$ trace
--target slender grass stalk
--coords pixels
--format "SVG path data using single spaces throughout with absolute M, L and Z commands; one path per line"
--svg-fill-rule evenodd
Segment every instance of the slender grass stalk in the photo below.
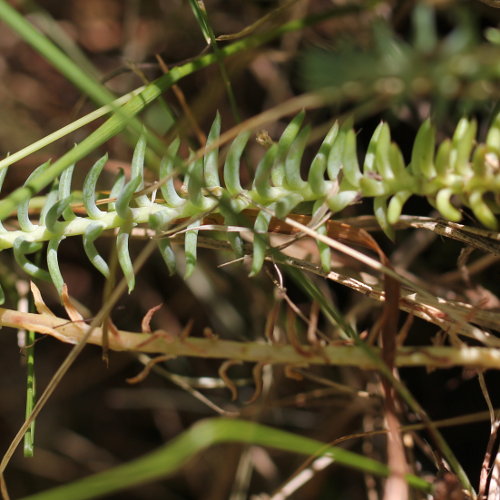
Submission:
M 101 76 L 99 71 L 89 59 L 76 42 L 62 27 L 52 16 L 49 11 L 42 8 L 36 1 L 30 0 L 23 1 L 23 3 L 30 16 L 41 29 L 45 35 L 51 39 L 56 45 L 62 49 L 65 54 L 71 58 L 74 63 L 90 76 L 97 80 Z
M 61 50 L 4 0 L 0 0 L 0 18 L 29 44 L 45 58 L 74 85 L 98 105 L 112 105 L 116 98 L 112 93 L 93 76 L 93 72 L 89 72 L 74 62 Z M 164 152 L 164 147 L 154 134 L 147 132 L 148 140 L 152 148 L 158 153 Z M 128 117 L 128 123 L 137 135 L 141 133 L 142 125 L 135 117 Z M 119 112 L 119 108 L 115 108 L 115 112 Z
M 228 73 L 224 61 L 223 57 L 211 25 L 209 21 L 205 6 L 203 0 L 189 0 L 190 5 L 193 12 L 203 34 L 207 43 L 211 46 L 218 59 L 218 64 L 221 75 L 226 91 L 232 112 L 236 122 L 241 122 L 241 117 Z
M 95 80 L 95 78 L 78 66 L 47 38 L 30 23 L 18 12 L 4 0 L 0 0 L 0 18 L 46 59 L 71 82 L 86 95 L 87 95 L 95 102 L 101 105 L 105 105 L 115 100 L 115 96 L 103 86 Z
M 255 48 L 285 33 L 298 30 L 314 24 L 331 17 L 338 17 L 365 10 L 358 6 L 346 6 L 333 9 L 325 12 L 289 22 L 268 33 L 252 37 L 236 42 L 221 49 L 219 56 L 212 54 L 197 57 L 192 61 L 181 66 L 173 67 L 171 71 L 146 86 L 142 92 L 135 96 L 121 108 L 119 113 L 115 114 L 82 142 L 58 160 L 42 174 L 27 185 L 17 189 L 6 198 L 0 202 L 0 220 L 4 219 L 10 215 L 21 202 L 31 197 L 45 187 L 70 165 L 85 157 L 102 144 L 122 131 L 139 112 L 156 99 L 166 90 L 183 78 L 212 64 L 216 63 L 220 57 L 230 57 L 242 51 Z M 18 23 L 21 16 L 6 4 L 4 0 L 0 0 L 0 19 L 6 15 L 14 24 Z M 27 27 L 20 23 L 20 29 L 27 31 Z M 45 39 L 44 45 L 48 44 Z
M 51 144 L 84 126 L 110 113 L 115 109 L 126 103 L 136 95 L 143 91 L 145 87 L 143 86 L 113 101 L 111 104 L 102 106 L 96 110 L 74 121 L 69 124 L 16 152 L 8 156 L 0 161 L 0 169 L 3 169 L 19 161 Z

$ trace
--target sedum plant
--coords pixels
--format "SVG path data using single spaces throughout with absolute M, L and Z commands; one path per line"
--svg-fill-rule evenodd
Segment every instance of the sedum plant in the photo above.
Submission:
M 180 142 L 177 138 L 170 145 L 160 163 L 159 180 L 146 190 L 144 183 L 144 159 L 147 146 L 145 137 L 141 136 L 135 148 L 129 180 L 121 172 L 110 189 L 109 201 L 97 204 L 96 185 L 107 160 L 107 154 L 97 160 L 87 174 L 81 190 L 72 190 L 71 182 L 74 165 L 69 166 L 53 184 L 36 224 L 29 219 L 29 198 L 18 207 L 18 230 L 1 230 L 0 249 L 12 248 L 16 263 L 32 277 L 52 281 L 61 294 L 64 281 L 58 263 L 58 247 L 65 238 L 81 236 L 85 254 L 100 273 L 109 278 L 108 264 L 95 248 L 95 240 L 106 230 L 115 229 L 119 263 L 131 293 L 135 280 L 128 244 L 132 229 L 140 225 L 154 231 L 158 247 L 170 273 L 175 272 L 176 262 L 167 231 L 181 219 L 189 219 L 185 240 L 186 277 L 192 273 L 196 264 L 197 228 L 210 213 L 221 213 L 224 226 L 238 225 L 243 231 L 246 218 L 238 216 L 249 209 L 256 211 L 255 223 L 247 228 L 254 232 L 251 273 L 256 274 L 261 270 L 268 247 L 266 236 L 272 216 L 282 219 L 297 209 L 309 211 L 313 220 L 323 206 L 334 215 L 363 198 L 373 198 L 373 210 L 380 227 L 391 239 L 395 235 L 392 226 L 398 222 L 406 201 L 412 196 L 426 197 L 445 219 L 457 223 L 462 217 L 460 206 L 467 207 L 486 228 L 497 231 L 500 193 L 500 114 L 491 124 L 484 143 L 476 143 L 476 121 L 463 118 L 458 124 L 453 137 L 445 140 L 436 148 L 435 132 L 429 120 L 420 127 L 413 145 L 410 164 L 405 165 L 401 151 L 391 140 L 389 126 L 383 122 L 375 129 L 361 166 L 358 157 L 355 131 L 348 126 L 335 123 L 328 132 L 302 177 L 303 157 L 310 131 L 309 127 L 302 127 L 305 113 L 301 112 L 292 120 L 279 139 L 270 145 L 257 166 L 254 179 L 249 186 L 241 186 L 240 167 L 245 147 L 251 136 L 248 131 L 240 133 L 229 146 L 223 168 L 223 183 L 219 177 L 219 149 L 216 145 L 221 129 L 220 116 L 216 117 L 209 134 L 205 154 L 198 158 L 181 159 L 178 154 Z M 39 250 L 47 240 L 47 270 L 29 260 L 27 256 Z M 241 257 L 244 244 L 237 233 L 227 233 L 235 253 Z M 329 248 L 319 242 L 323 269 L 329 272 L 331 259 Z M 36 169 L 26 181 L 26 185 L 49 167 L 46 163 Z M 173 182 L 177 172 L 182 172 L 183 187 L 178 190 Z M 86 214 L 76 214 L 72 208 L 80 201 Z M 327 226 L 324 222 L 317 229 L 324 232 Z
M 36 223 L 30 219 L 28 198 L 19 206 L 17 213 L 19 230 L 1 229 L 0 244 L 3 250 L 12 248 L 16 262 L 31 277 L 52 282 L 66 304 L 67 292 L 58 263 L 58 247 L 67 237 L 81 237 L 84 251 L 89 260 L 104 277 L 109 278 L 109 265 L 96 249 L 95 242 L 105 231 L 114 230 L 118 259 L 130 294 L 135 284 L 135 273 L 128 246 L 132 231 L 141 225 L 155 241 L 170 273 L 176 271 L 176 258 L 170 242 L 172 225 L 176 236 L 183 232 L 186 259 L 185 276 L 189 276 L 196 266 L 197 236 L 205 220 L 218 213 L 222 222 L 215 228 L 228 230 L 227 237 L 236 255 L 241 257 L 245 251 L 240 233 L 250 230 L 253 234 L 251 275 L 259 274 L 270 248 L 267 236 L 272 218 L 287 220 L 296 213 L 309 213 L 314 221 L 323 272 L 330 272 L 331 250 L 318 236 L 330 232 L 324 214 L 331 215 L 364 198 L 372 198 L 374 214 L 381 228 L 390 239 L 394 235 L 392 226 L 399 221 L 406 201 L 412 196 L 425 196 L 445 218 L 455 222 L 461 219 L 460 205 L 468 208 L 487 229 L 496 230 L 500 184 L 498 164 L 500 152 L 500 114 L 491 125 L 484 143 L 475 143 L 476 127 L 474 120 L 461 119 L 452 138 L 444 141 L 436 148 L 435 133 L 429 121 L 423 123 L 415 139 L 409 166 L 405 164 L 398 146 L 391 142 L 389 127 L 383 122 L 374 131 L 361 167 L 358 157 L 355 132 L 348 125 L 335 123 L 326 135 L 303 176 L 303 157 L 310 131 L 304 124 L 305 112 L 300 112 L 289 124 L 277 142 L 268 143 L 250 186 L 242 186 L 240 171 L 243 153 L 251 135 L 248 131 L 240 133 L 229 145 L 222 170 L 223 182 L 219 177 L 219 141 L 221 125 L 218 114 L 212 125 L 205 149 L 198 157 L 192 153 L 186 160 L 179 157 L 180 140 L 172 141 L 160 163 L 159 180 L 146 187 L 144 180 L 144 160 L 147 146 L 145 136 L 140 137 L 133 154 L 129 180 L 120 171 L 106 198 L 101 199 L 96 186 L 108 158 L 105 154 L 90 167 L 80 190 L 74 190 L 71 182 L 75 165 L 70 165 L 52 185 Z M 81 491 L 108 492 L 117 488 L 116 480 L 124 471 L 118 470 L 71 485 L 48 495 L 80 495 Z M 138 335 L 122 333 L 108 345 L 115 349 L 162 351 L 164 344 Z M 379 361 L 374 361 L 370 350 L 358 342 L 360 358 L 351 357 L 351 362 L 384 370 Z M 151 462 L 151 471 L 141 481 L 163 474 L 156 464 L 160 457 L 176 454 L 176 446 L 172 444 L 156 456 L 142 459 Z M 94 340 L 77 327 L 78 334 L 60 332 L 55 336 L 67 342 L 102 342 L 102 331 Z M 166 352 L 211 355 L 204 344 L 186 351 L 181 342 L 179 346 L 170 345 Z M 46 256 L 47 270 L 28 259 L 29 255 L 40 250 L 47 241 Z M 382 475 L 390 473 L 383 466 L 368 462 L 360 468 Z M 406 480 L 417 489 L 429 490 L 429 484 L 409 475 Z M 48 162 L 36 169 L 26 181 L 26 185 L 49 168 Z M 31 327 L 43 333 L 54 333 L 58 326 L 36 326 L 36 320 Z M 349 465 L 350 457 L 332 449 L 339 462 Z M 336 316 L 338 323 L 353 340 L 357 335 Z M 216 358 L 230 353 L 227 347 L 217 346 Z M 5 324 L 16 325 L 16 320 L 9 320 L 8 310 L 4 315 Z M 83 321 L 83 317 L 67 311 L 74 321 Z M 467 487 L 467 480 L 456 463 L 457 472 Z M 246 215 L 251 211 L 255 221 L 250 226 Z M 179 175 L 183 184 L 178 188 L 173 180 Z M 256 351 L 249 359 L 264 359 Z M 291 351 L 287 357 L 290 363 L 295 353 Z M 464 364 L 469 355 L 462 352 Z M 419 409 L 410 398 L 409 405 Z M 224 435 L 221 441 L 234 439 Z M 87 493 L 76 498 L 89 498 Z M 123 470 L 136 466 L 133 462 Z M 144 467 L 139 460 L 136 467 Z M 185 221 L 179 230 L 179 221 Z M 267 433 L 263 427 L 258 433 Z
M 32 288 L 36 313 L 0 309 L 2 325 L 48 334 L 76 345 L 38 401 L 28 404 L 27 419 L 0 464 L 2 475 L 16 447 L 67 370 L 87 342 L 117 350 L 161 354 L 156 360 L 143 358 L 146 375 L 158 362 L 177 356 L 225 359 L 218 374 L 233 395 L 238 391 L 225 372 L 237 361 L 254 362 L 255 401 L 262 390 L 262 372 L 265 364 L 284 365 L 291 377 L 296 366 L 354 366 L 381 374 L 388 434 L 387 464 L 304 437 L 240 419 L 214 419 L 199 423 L 155 452 L 117 468 L 29 498 L 91 498 L 162 477 L 180 468 L 188 459 L 205 448 L 222 442 L 237 442 L 315 456 L 388 479 L 388 486 L 398 482 L 402 492 L 410 486 L 423 495 L 433 492 L 433 484 L 398 466 L 399 427 L 395 399 L 416 415 L 462 488 L 474 495 L 471 483 L 434 423 L 394 373 L 398 366 L 497 368 L 499 341 L 488 331 L 498 327 L 498 314 L 473 310 L 468 305 L 439 298 L 397 272 L 369 233 L 338 220 L 351 205 L 370 200 L 378 227 L 393 241 L 396 228 L 406 220 L 405 203 L 412 197 L 425 198 L 440 214 L 444 233 L 463 241 L 472 229 L 457 224 L 467 212 L 483 227 L 475 244 L 498 253 L 498 215 L 500 211 L 500 114 L 495 115 L 486 132 L 479 133 L 475 119 L 462 118 L 449 138 L 439 137 L 430 119 L 422 122 L 405 161 L 402 148 L 392 141 L 390 126 L 383 121 L 375 128 L 365 150 L 357 144 L 357 132 L 350 119 L 336 121 L 322 137 L 314 152 L 310 144 L 316 140 L 304 109 L 335 104 L 353 98 L 363 101 L 358 86 L 316 91 L 295 99 L 283 110 L 238 125 L 238 133 L 223 133 L 220 115 L 216 113 L 205 144 L 198 152 L 187 150 L 179 137 L 163 144 L 138 118 L 139 113 L 175 83 L 205 66 L 218 66 L 234 117 L 240 116 L 224 59 L 283 35 L 327 19 L 356 14 L 372 14 L 382 2 L 347 5 L 284 24 L 220 47 L 202 1 L 189 3 L 211 52 L 176 67 L 158 79 L 117 100 L 36 31 L 4 1 L 0 0 L 0 16 L 59 68 L 65 76 L 102 107 L 84 122 L 111 112 L 111 118 L 59 159 L 39 165 L 18 189 L 0 201 L 0 219 L 7 219 L 15 209 L 16 224 L 0 225 L 0 251 L 11 252 L 19 267 L 34 279 L 53 283 L 71 321 L 55 316 L 44 303 L 35 284 Z M 266 260 L 281 265 L 339 333 L 339 342 L 329 340 L 305 343 L 297 339 L 294 315 L 286 319 L 287 344 L 227 341 L 209 333 L 203 338 L 171 338 L 166 330 L 151 332 L 148 325 L 155 308 L 147 313 L 140 333 L 117 330 L 107 318 L 122 290 L 134 291 L 137 266 L 128 249 L 135 235 L 147 235 L 163 258 L 169 274 L 176 273 L 179 262 L 172 242 L 184 244 L 184 277 L 195 273 L 201 230 L 215 231 L 224 248 L 231 248 L 237 260 L 250 256 L 250 276 L 260 274 Z M 431 64 L 430 85 L 441 79 L 440 69 L 451 55 L 458 60 L 466 50 L 462 32 L 452 34 L 442 48 L 436 48 L 435 34 L 428 31 L 430 7 L 421 3 L 415 8 L 416 47 L 403 47 L 381 29 L 376 54 L 347 53 L 353 71 L 339 72 L 319 72 L 326 82 L 340 88 L 350 80 L 365 77 L 370 99 L 377 100 L 376 85 L 400 77 L 410 89 L 422 64 Z M 69 238 L 79 238 L 88 261 L 111 283 L 114 273 L 112 263 L 99 253 L 95 242 L 104 237 L 115 238 L 118 262 L 125 279 L 89 325 L 71 303 L 59 263 L 60 243 Z M 338 311 L 304 270 L 337 281 L 384 303 L 384 310 L 374 330 L 382 339 L 380 348 L 374 347 L 374 338 L 365 339 Z M 111 138 L 126 129 L 134 146 L 129 175 L 120 172 L 104 192 L 97 189 L 109 155 L 103 155 L 92 165 L 81 184 L 72 179 L 84 159 Z M 452 346 L 406 346 L 396 337 L 398 308 L 434 323 L 450 334 Z M 285 256 L 269 237 L 273 231 L 312 237 L 318 248 L 320 266 Z M 241 175 L 257 126 L 297 112 L 278 138 L 262 141 L 263 152 L 250 177 Z M 374 270 L 373 282 L 332 268 L 332 249 L 343 251 Z M 494 52 L 488 49 L 465 77 L 495 77 Z M 0 161 L 0 189 L 10 164 L 23 156 L 19 153 Z M 378 261 L 337 241 L 359 244 L 379 255 Z M 480 346 L 466 346 L 456 334 L 474 339 Z M 268 320 L 271 329 L 278 315 L 275 309 Z M 283 283 L 278 283 L 280 295 L 287 295 Z M 45 187 L 48 194 L 34 198 Z M 373 75 L 362 66 L 369 63 Z

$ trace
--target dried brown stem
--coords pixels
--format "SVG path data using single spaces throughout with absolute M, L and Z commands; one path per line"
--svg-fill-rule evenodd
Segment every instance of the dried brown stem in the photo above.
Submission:
M 224 359 L 234 359 L 251 362 L 262 362 L 276 364 L 299 365 L 307 364 L 314 365 L 356 366 L 363 369 L 377 369 L 377 363 L 361 348 L 350 345 L 330 345 L 322 347 L 303 345 L 300 350 L 308 353 L 307 358 L 293 346 L 254 342 L 240 342 L 210 338 L 177 338 L 162 331 L 157 331 L 152 334 L 137 333 L 120 330 L 118 335 L 109 336 L 109 346 L 110 350 L 167 354 L 174 356 L 185 356 Z M 435 346 L 423 347 L 406 347 L 396 348 L 395 367 L 408 367 L 425 366 L 439 368 L 462 366 L 486 369 L 500 367 L 500 349 L 476 347 L 439 347 Z M 0 307 L 0 324 L 5 327 L 30 329 L 39 333 L 50 335 L 65 343 L 76 344 L 88 335 L 89 326 L 82 322 L 75 323 L 63 318 L 42 314 L 25 313 Z M 96 327 L 86 341 L 91 344 L 102 346 L 102 328 Z

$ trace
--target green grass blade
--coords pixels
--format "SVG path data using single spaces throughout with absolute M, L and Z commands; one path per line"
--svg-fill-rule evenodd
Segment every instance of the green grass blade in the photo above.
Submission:
M 18 12 L 4 0 L 0 0 L 0 18 L 46 59 L 71 82 L 85 94 L 89 96 L 93 101 L 102 105 L 107 104 L 115 99 L 115 96 L 86 72 L 78 66 L 70 59 L 56 46 L 46 37 L 41 33 Z
M 0 202 L 0 220 L 4 219 L 17 209 L 18 204 L 28 199 L 45 187 L 69 166 L 88 155 L 105 142 L 119 133 L 129 124 L 131 119 L 157 98 L 166 90 L 183 78 L 216 62 L 219 57 L 228 57 L 248 49 L 254 48 L 286 33 L 307 27 L 330 17 L 337 17 L 360 11 L 360 7 L 348 6 L 292 21 L 268 33 L 252 37 L 236 42 L 221 49 L 219 56 L 212 54 L 201 56 L 183 65 L 175 67 L 168 73 L 147 85 L 142 92 L 136 95 L 121 108 L 119 113 L 115 114 L 77 146 L 63 156 L 29 184 L 17 189 L 6 198 Z M 0 0 L 0 19 L 12 9 Z
M 35 24 L 50 39 L 84 71 L 95 78 L 100 78 L 101 73 L 88 58 L 83 49 L 79 46 L 77 42 L 51 14 L 48 10 L 43 9 L 37 2 L 32 0 L 24 2 L 23 6 L 26 10 L 26 13 Z
M 222 418 L 206 419 L 197 424 L 159 449 L 147 455 L 115 468 L 60 487 L 24 498 L 24 500 L 80 500 L 93 498 L 164 477 L 178 470 L 192 457 L 207 447 L 222 443 L 236 442 L 268 447 L 309 456 L 328 455 L 338 464 L 379 476 L 386 477 L 389 473 L 389 468 L 380 462 L 337 447 L 330 447 L 318 441 L 252 422 Z M 415 475 L 407 475 L 406 479 L 411 486 L 425 492 L 431 492 L 432 485 Z
M 127 94 L 115 100 L 108 105 L 103 106 L 92 112 L 76 120 L 18 151 L 8 156 L 0 161 L 0 169 L 4 169 L 22 159 L 38 151 L 77 130 L 111 112 L 116 108 L 121 106 L 127 102 L 134 96 L 140 93 L 146 87 L 142 86 Z
M 332 324 L 339 327 L 341 335 L 347 339 L 357 339 L 359 334 L 352 328 L 337 309 L 326 299 L 324 295 L 311 279 L 306 277 L 303 272 L 290 266 L 286 266 L 285 271 L 288 276 L 313 300 L 318 302 L 323 313 Z M 286 264 L 286 258 L 276 252 L 275 251 L 274 257 L 278 260 Z
M 4 0 L 0 0 L 0 19 L 4 22 L 45 58 L 67 79 L 77 88 L 94 102 L 100 105 L 111 105 L 116 98 L 113 94 L 84 68 L 77 64 L 44 35 L 40 32 L 18 12 L 6 2 Z M 163 148 L 162 144 L 150 131 L 147 135 L 150 144 L 156 152 L 161 152 Z M 141 133 L 142 127 L 141 123 L 137 120 L 131 120 L 130 125 L 138 136 Z
M 232 113 L 237 123 L 241 121 L 241 117 L 228 73 L 223 58 L 219 47 L 213 30 L 210 24 L 203 0 L 188 0 L 194 15 L 199 25 L 206 42 L 211 46 L 215 54 L 218 58 L 219 69 L 228 98 Z

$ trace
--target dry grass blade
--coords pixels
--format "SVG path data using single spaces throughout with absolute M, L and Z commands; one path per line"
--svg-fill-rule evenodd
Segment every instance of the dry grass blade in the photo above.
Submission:
M 399 303 L 400 309 L 426 321 L 435 324 L 445 331 L 450 331 L 477 340 L 485 345 L 500 347 L 500 340 L 486 329 L 498 330 L 500 323 L 500 313 L 496 311 L 482 310 L 468 304 L 443 298 L 432 294 L 406 280 L 404 281 L 410 284 L 401 286 L 401 295 Z M 281 262 L 301 270 L 313 273 L 323 278 L 337 282 L 377 301 L 382 302 L 386 299 L 382 285 L 378 284 L 379 279 L 375 276 L 370 276 L 369 281 L 359 273 L 347 270 L 325 272 L 318 266 L 310 262 L 284 255 Z M 210 238 L 199 236 L 198 243 L 200 247 L 218 250 L 231 250 L 231 246 L 227 242 Z M 131 234 L 138 238 L 148 238 L 156 236 L 153 231 L 142 229 L 134 229 Z M 175 244 L 183 243 L 183 238 L 175 238 L 170 241 Z M 247 246 L 246 251 L 251 253 L 251 247 Z M 266 258 L 271 262 L 276 258 Z
M 496 255 L 500 255 L 500 233 L 481 228 L 467 226 L 457 223 L 429 217 L 419 216 L 408 216 L 402 215 L 398 221 L 394 226 L 395 229 L 404 229 L 408 228 L 423 229 L 430 231 L 441 236 L 462 242 L 474 248 Z M 368 231 L 380 231 L 380 227 L 375 217 L 371 216 L 358 216 L 360 217 L 342 219 L 343 222 L 364 228 Z
M 472 334 L 475 339 L 487 345 L 500 345 L 500 341 L 486 333 L 480 331 L 476 328 L 467 326 L 469 322 L 467 317 L 460 316 L 455 308 L 451 305 L 449 301 L 442 299 L 438 299 L 431 293 L 402 276 L 396 273 L 393 269 L 350 247 L 331 237 L 320 234 L 316 231 L 290 217 L 282 219 L 289 225 L 309 236 L 324 243 L 333 249 L 341 252 L 355 259 L 373 269 L 384 273 L 386 277 L 389 277 L 406 286 L 420 295 L 419 301 L 436 305 L 436 313 L 442 316 L 446 316 L 454 322 L 457 326 L 465 328 L 472 331 Z M 269 211 L 264 207 L 260 207 L 264 210 Z

